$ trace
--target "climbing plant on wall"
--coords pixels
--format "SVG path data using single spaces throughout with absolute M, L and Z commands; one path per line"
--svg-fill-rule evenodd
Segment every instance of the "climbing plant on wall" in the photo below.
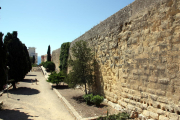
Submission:
M 60 59 L 60 67 L 59 65 L 60 71 L 66 71 L 67 70 L 67 66 L 68 56 L 69 52 L 70 42 L 65 42 L 67 43 L 63 43 L 61 46 L 60 56 L 59 61 Z

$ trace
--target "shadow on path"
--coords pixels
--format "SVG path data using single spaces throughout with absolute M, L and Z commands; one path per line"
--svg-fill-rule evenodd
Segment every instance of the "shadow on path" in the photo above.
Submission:
M 37 117 L 39 116 L 34 116 L 28 115 L 28 113 L 21 112 L 18 110 L 11 110 L 7 109 L 3 109 L 1 110 L 0 111 L 0 119 L 7 120 L 31 120 L 33 119 L 28 119 L 28 117 Z
M 32 95 L 40 93 L 40 91 L 35 89 L 24 87 L 20 87 L 15 90 L 12 89 L 10 90 L 7 91 L 12 94 L 23 95 Z
M 68 85 L 61 85 L 55 86 L 57 85 L 52 85 L 52 88 L 61 89 L 69 89 Z
M 25 79 L 19 82 L 24 82 L 31 83 L 31 79 Z M 32 80 L 33 84 L 35 81 L 33 78 Z
M 25 75 L 28 76 L 38 76 L 36 75 Z

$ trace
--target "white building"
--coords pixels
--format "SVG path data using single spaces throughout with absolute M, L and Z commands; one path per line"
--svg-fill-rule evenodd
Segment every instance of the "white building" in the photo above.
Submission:
M 37 62 L 38 58 L 37 60 L 38 56 L 38 55 L 35 51 L 36 48 L 34 47 L 28 47 L 29 56 L 31 57 L 35 56 L 35 62 L 37 65 L 38 61 Z

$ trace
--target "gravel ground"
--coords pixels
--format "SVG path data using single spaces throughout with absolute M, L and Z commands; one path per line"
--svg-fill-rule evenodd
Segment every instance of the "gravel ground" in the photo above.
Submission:
M 83 100 L 82 95 L 86 94 L 81 90 L 79 89 L 69 89 L 68 86 L 64 85 L 64 86 L 62 85 L 57 87 L 54 86 L 63 97 L 70 103 L 79 114 L 82 118 L 85 118 L 98 116 L 107 115 L 107 109 L 110 115 L 111 114 L 116 114 L 120 112 L 117 110 L 116 110 L 107 104 L 106 103 L 102 103 L 99 107 L 97 107 L 94 105 L 87 105 L 85 101 Z
M 75 119 L 70 113 L 68 110 L 57 96 L 54 91 L 51 90 L 49 83 L 47 83 L 42 73 L 40 72 L 29 72 L 26 76 L 24 80 L 17 85 L 18 88 L 16 90 L 10 89 L 9 92 L 9 98 L 8 98 L 6 93 L 5 93 L 0 97 L 0 101 L 2 100 L 4 105 L 2 110 L 0 110 L 0 120 L 73 120 Z M 31 79 L 35 79 L 36 77 L 38 81 L 37 86 L 35 82 L 32 85 L 31 80 Z

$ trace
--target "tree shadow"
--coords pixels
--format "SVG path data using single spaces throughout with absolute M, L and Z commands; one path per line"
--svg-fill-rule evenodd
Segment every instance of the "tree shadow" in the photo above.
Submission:
M 25 75 L 28 76 L 38 76 L 36 75 Z
M 82 95 L 78 96 L 74 96 L 70 99 L 74 99 L 74 100 L 78 102 L 76 103 L 82 103 L 87 102 L 83 99 Z
M 95 62 L 95 82 L 92 89 L 93 94 L 96 94 L 104 96 L 105 95 L 104 92 L 104 81 L 102 76 L 102 72 L 100 70 L 100 66 L 98 62 L 96 61 L 98 60 L 93 61 Z
M 33 83 L 36 82 L 34 79 L 33 79 L 25 79 L 20 82 L 24 82 L 30 83 L 34 82 Z M 31 82 L 31 81 L 31 80 L 33 81 Z
M 34 116 L 28 115 L 28 113 L 21 112 L 18 110 L 11 110 L 7 109 L 3 109 L 1 110 L 0 111 L 0 119 L 7 120 L 31 120 L 33 119 L 28 119 L 28 117 L 37 117 L 39 116 Z
M 35 89 L 24 87 L 20 87 L 18 88 L 14 90 L 15 89 L 8 90 L 8 92 L 12 94 L 23 95 L 30 95 L 39 94 L 40 92 L 40 91 Z M 6 92 L 7 92 L 7 91 L 6 90 Z
M 59 85 L 55 86 L 57 85 L 52 85 L 52 88 L 59 89 L 69 89 L 68 85 Z
M 82 96 L 82 95 L 78 96 L 74 96 L 70 99 L 75 99 L 73 100 L 77 101 L 78 104 L 85 103 L 86 104 L 86 102 Z M 90 102 L 91 103 L 87 104 L 89 106 L 94 106 L 98 108 L 101 108 L 108 107 L 108 105 L 102 104 L 98 105 L 100 106 L 95 106 L 94 103 Z

